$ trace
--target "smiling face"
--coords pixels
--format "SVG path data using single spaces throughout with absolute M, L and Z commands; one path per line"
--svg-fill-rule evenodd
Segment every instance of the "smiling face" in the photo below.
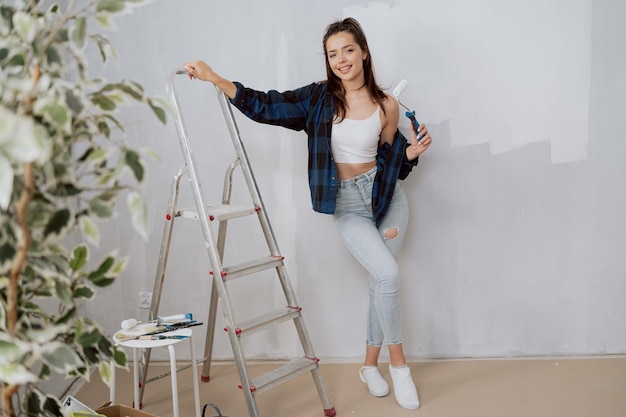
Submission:
M 363 69 L 363 61 L 367 58 L 367 54 L 359 45 L 352 34 L 346 31 L 342 31 L 330 36 L 325 43 L 326 57 L 327 68 L 340 79 L 342 83 L 354 83 L 359 87 L 363 85 L 365 79 Z

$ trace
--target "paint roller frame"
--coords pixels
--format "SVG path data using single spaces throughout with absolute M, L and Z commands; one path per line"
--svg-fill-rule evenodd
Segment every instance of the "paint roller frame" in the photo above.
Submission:
M 408 82 L 406 79 L 402 79 L 394 89 L 392 92 L 393 97 L 397 100 L 400 105 L 406 109 L 405 116 L 410 119 L 412 125 L 414 129 L 416 137 L 418 133 L 418 129 L 420 124 L 415 117 L 415 111 L 410 109 L 402 103 L 399 99 L 400 94 L 402 93 L 408 84 Z M 418 137 L 418 143 L 423 137 Z

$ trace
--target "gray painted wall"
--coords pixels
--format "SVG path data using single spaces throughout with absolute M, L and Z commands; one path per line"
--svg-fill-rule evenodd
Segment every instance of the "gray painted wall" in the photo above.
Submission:
M 410 82 L 401 98 L 430 129 L 436 141 L 404 184 L 412 206 L 412 216 L 400 263 L 403 273 L 403 305 L 406 354 L 411 358 L 434 358 L 609 354 L 626 353 L 626 235 L 624 174 L 626 115 L 626 3 L 618 0 L 466 1 L 403 0 L 367 3 L 311 0 L 229 1 L 155 1 L 117 20 L 118 31 L 110 33 L 121 62 L 102 71 L 109 79 L 128 78 L 142 82 L 150 93 L 165 96 L 165 76 L 187 60 L 204 59 L 225 76 L 258 89 L 290 89 L 325 78 L 321 39 L 326 24 L 349 15 L 360 20 L 367 34 L 380 84 L 390 90 L 404 77 Z M 326 360 L 360 360 L 364 347 L 367 298 L 366 275 L 339 242 L 331 217 L 314 213 L 309 206 L 306 165 L 306 135 L 279 128 L 257 125 L 238 115 L 239 126 L 319 357 Z M 133 257 L 122 279 L 85 306 L 86 312 L 114 332 L 125 317 L 145 317 L 148 311 L 136 309 L 138 291 L 152 290 L 171 178 L 183 163 L 173 122 L 164 128 L 144 109 L 128 108 L 119 116 L 129 124 L 125 138 L 139 147 L 149 147 L 161 154 L 161 161 L 149 161 L 149 175 L 143 191 L 151 204 L 151 238 L 146 242 L 131 232 L 125 211 L 103 234 L 102 252 L 114 248 Z M 177 83 L 186 122 L 203 177 L 206 197 L 219 201 L 224 171 L 234 156 L 212 85 L 180 78 Z M 205 321 L 210 285 L 208 261 L 197 224 L 180 220 L 176 227 L 161 311 L 164 315 L 188 311 Z M 284 303 L 274 273 L 235 283 L 231 288 L 241 320 Z M 254 336 L 246 344 L 246 353 L 253 358 L 280 358 L 299 354 L 295 333 L 288 324 Z M 255 221 L 231 222 L 225 263 L 251 259 L 265 252 Z M 232 357 L 225 333 L 217 332 L 215 358 Z M 181 205 L 193 205 L 186 181 L 182 183 Z M 243 186 L 237 185 L 234 195 L 248 202 Z M 197 347 L 202 352 L 204 329 L 198 329 Z

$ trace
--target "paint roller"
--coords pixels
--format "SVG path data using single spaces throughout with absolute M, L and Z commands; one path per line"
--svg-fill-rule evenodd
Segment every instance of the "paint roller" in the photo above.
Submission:
M 400 102 L 399 97 L 404 90 L 408 84 L 408 80 L 404 79 L 399 82 L 399 83 L 395 88 L 392 93 L 392 94 L 399 104 L 406 109 L 405 116 L 410 119 L 415 132 L 416 136 L 418 135 L 418 131 L 419 123 L 415 117 L 415 111 L 410 109 L 402 103 Z M 418 137 L 418 141 L 422 139 L 422 137 Z
M 121 329 L 126 330 L 133 328 L 137 325 L 141 323 L 154 323 L 158 325 L 163 324 L 170 324 L 190 322 L 193 320 L 192 313 L 183 313 L 185 314 L 180 314 L 168 316 L 157 316 L 157 320 L 145 321 L 139 321 L 133 318 L 125 320 L 121 322 Z

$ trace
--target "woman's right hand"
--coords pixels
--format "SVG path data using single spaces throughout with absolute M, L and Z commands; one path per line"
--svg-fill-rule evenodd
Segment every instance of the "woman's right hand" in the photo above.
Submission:
M 203 61 L 199 60 L 200 61 L 196 61 L 183 64 L 183 66 L 188 73 L 189 78 L 192 79 L 196 78 L 200 80 L 213 82 L 214 84 L 217 80 L 217 74 L 213 71 L 211 67 Z
M 210 82 L 223 91 L 230 99 L 234 98 L 237 92 L 237 86 L 232 82 L 216 74 L 211 67 L 203 61 L 199 60 L 183 64 L 183 66 L 187 72 L 190 79 L 197 79 Z

